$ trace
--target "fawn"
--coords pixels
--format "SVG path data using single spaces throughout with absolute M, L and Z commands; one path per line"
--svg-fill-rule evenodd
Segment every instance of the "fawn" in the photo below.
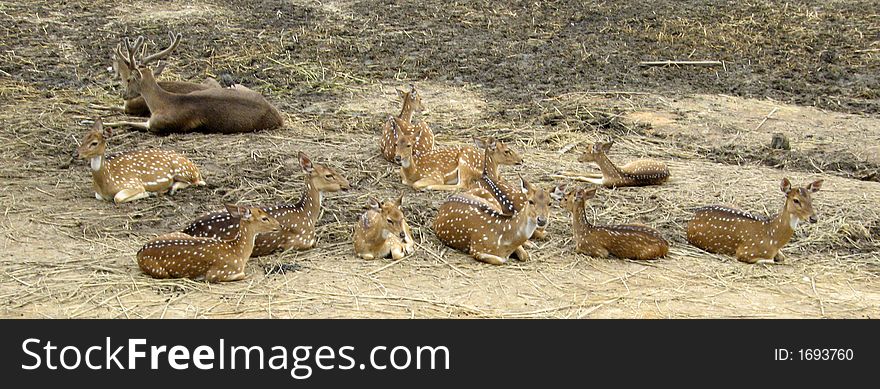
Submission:
M 306 188 L 298 203 L 261 208 L 280 222 L 281 227 L 278 231 L 258 235 L 255 241 L 255 246 L 252 253 L 254 257 L 267 255 L 279 250 L 306 250 L 314 247 L 316 240 L 316 224 L 321 212 L 321 205 L 324 193 L 330 193 L 350 189 L 350 183 L 333 168 L 319 164 L 314 164 L 306 154 L 300 152 L 298 156 L 301 167 L 306 176 Z M 239 221 L 235 215 L 223 211 L 207 214 L 194 221 L 184 228 L 183 232 L 191 236 L 230 239 L 236 232 Z
M 451 147 L 436 149 L 420 155 L 414 155 L 414 149 L 415 139 L 420 136 L 423 130 L 417 129 L 414 134 L 399 133 L 398 141 L 396 149 L 395 161 L 401 165 L 401 175 L 403 183 L 410 186 L 416 190 L 451 190 L 475 188 L 480 177 L 480 170 L 477 166 L 482 166 L 483 155 L 472 147 Z
M 793 188 L 788 178 L 783 178 L 780 188 L 786 197 L 782 210 L 773 219 L 755 215 L 736 209 L 719 206 L 708 206 L 696 209 L 694 217 L 687 225 L 687 239 L 693 245 L 708 252 L 735 256 L 740 261 L 752 264 L 761 261 L 783 262 L 785 258 L 780 249 L 789 242 L 799 222 L 806 220 L 814 224 L 818 219 L 812 204 L 812 194 L 820 190 L 823 180 L 814 181 L 803 188 Z
M 238 84 L 230 88 L 210 88 L 183 94 L 170 92 L 163 89 L 156 82 L 154 70 L 137 62 L 127 41 L 128 58 L 123 63 L 131 71 L 123 97 L 127 100 L 141 95 L 152 113 L 146 123 L 122 121 L 106 124 L 116 126 L 124 125 L 157 133 L 186 132 L 194 131 L 224 133 L 236 133 L 278 128 L 284 124 L 281 114 L 262 95 Z M 156 73 L 161 73 L 164 63 L 157 67 Z
M 359 218 L 354 227 L 353 240 L 355 250 L 358 256 L 364 259 L 369 260 L 386 257 L 391 255 L 392 259 L 397 260 L 413 253 L 415 245 L 410 229 L 400 208 L 403 195 L 394 200 L 387 200 L 381 203 L 375 200 L 371 199 L 366 212 Z
M 162 235 L 147 242 L 137 253 L 138 265 L 146 273 L 155 278 L 183 278 L 204 279 L 209 282 L 234 281 L 244 279 L 246 262 L 251 255 L 257 234 L 277 231 L 280 227 L 280 223 L 261 209 L 255 207 L 249 208 L 227 205 L 228 213 L 240 220 L 239 227 L 231 239 L 219 239 L 200 237 L 194 237 L 178 232 Z
M 414 123 L 412 120 L 413 112 L 419 112 L 423 110 L 421 95 L 416 89 L 412 84 L 409 92 L 405 92 L 397 90 L 398 95 L 403 99 L 401 113 L 396 117 L 389 115 L 383 127 L 383 133 L 380 142 L 380 150 L 384 158 L 390 162 L 394 162 L 398 137 L 398 133 L 413 134 L 417 129 L 421 131 L 415 141 L 413 154 L 417 156 L 432 150 L 434 146 L 434 134 L 424 122 Z
M 596 188 L 585 189 L 581 188 L 576 188 L 566 193 L 564 184 L 554 188 L 553 196 L 561 202 L 562 207 L 570 212 L 572 216 L 573 237 L 576 243 L 576 252 L 595 257 L 607 258 L 610 254 L 618 258 L 641 260 L 649 260 L 664 257 L 668 252 L 668 243 L 656 229 L 640 225 L 622 225 L 594 226 L 590 224 L 586 217 L 585 204 L 587 200 L 595 197 Z
M 197 166 L 190 160 L 176 152 L 154 149 L 128 152 L 105 158 L 107 144 L 106 139 L 112 135 L 108 127 L 105 132 L 100 119 L 96 119 L 92 129 L 87 133 L 78 149 L 79 157 L 90 161 L 93 185 L 96 199 L 124 203 L 148 197 L 152 193 L 162 194 L 169 192 L 173 195 L 177 190 L 193 185 L 203 186 L 205 183 Z
M 158 85 L 163 89 L 169 92 L 183 94 L 211 88 L 222 88 L 219 82 L 212 78 L 207 78 L 203 83 L 196 83 L 181 81 L 157 81 Z M 122 52 L 122 45 L 120 42 L 117 46 L 113 54 L 112 65 L 112 70 L 119 78 L 123 84 L 123 88 L 127 89 L 131 74 L 129 67 L 125 65 L 126 56 Z M 124 105 L 120 108 L 111 108 L 109 109 L 121 111 L 129 115 L 141 117 L 150 117 L 150 112 L 149 108 L 141 95 L 128 99 L 124 99 Z M 175 36 L 173 33 L 169 32 L 172 40 L 172 44 L 168 48 L 139 60 L 139 63 L 145 64 L 167 58 L 170 54 L 178 45 L 180 41 L 180 35 Z M 136 54 L 144 42 L 143 37 L 139 37 L 131 50 Z
M 633 161 L 619 168 L 612 163 L 606 154 L 612 146 L 614 142 L 595 143 L 579 157 L 578 162 L 595 162 L 600 168 L 602 178 L 586 178 L 589 182 L 607 187 L 645 186 L 650 185 L 659 185 L 666 181 L 670 175 L 667 167 L 663 162 L 651 160 L 639 160 Z
M 502 213 L 481 197 L 465 193 L 454 195 L 441 205 L 433 224 L 433 228 L 438 238 L 445 244 L 453 248 L 467 252 L 478 261 L 496 265 L 500 265 L 507 262 L 509 256 L 514 252 L 521 261 L 529 260 L 530 256 L 522 246 L 532 235 L 537 227 L 546 225 L 549 212 L 550 198 L 548 193 L 532 185 L 520 177 L 519 182 L 519 193 L 503 193 L 502 196 L 523 196 L 525 199 L 501 200 L 524 204 L 521 209 L 517 209 L 511 214 Z

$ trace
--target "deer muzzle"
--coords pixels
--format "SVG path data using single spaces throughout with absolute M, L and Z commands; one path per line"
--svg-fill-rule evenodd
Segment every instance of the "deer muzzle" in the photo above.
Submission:
M 539 216 L 538 218 L 537 216 L 537 225 L 540 227 L 545 227 L 547 224 L 547 218 L 543 216 Z

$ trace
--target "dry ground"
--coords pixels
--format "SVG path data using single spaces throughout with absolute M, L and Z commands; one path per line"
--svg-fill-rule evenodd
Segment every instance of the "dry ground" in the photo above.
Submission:
M 560 317 L 564 318 L 769 317 L 877 317 L 880 312 L 880 220 L 878 77 L 880 73 L 880 19 L 876 2 L 761 2 L 710 7 L 700 2 L 658 2 L 652 6 L 562 2 L 495 3 L 466 1 L 404 6 L 380 1 L 144 2 L 88 1 L 15 3 L 0 0 L 0 131 L 1 185 L 0 317 Z M 422 90 L 428 110 L 417 117 L 431 124 L 441 144 L 463 143 L 472 135 L 495 135 L 511 143 L 526 157 L 525 167 L 503 170 L 508 177 L 517 173 L 549 189 L 562 171 L 596 171 L 575 161 L 580 145 L 606 139 L 616 140 L 610 157 L 621 162 L 644 157 L 667 160 L 674 178 L 667 186 L 601 190 L 589 206 L 597 223 L 638 222 L 658 227 L 673 245 L 668 258 L 648 263 L 592 258 L 574 254 L 568 215 L 555 208 L 548 238 L 531 251 L 533 260 L 499 267 L 484 265 L 440 245 L 428 227 L 445 193 L 411 193 L 375 150 L 381 118 L 399 109 L 394 88 L 413 83 Z M 225 74 L 264 93 L 289 119 L 284 129 L 234 136 L 191 134 L 162 137 L 122 131 L 110 141 L 111 153 L 157 146 L 184 152 L 202 167 L 209 186 L 119 206 L 93 199 L 87 164 L 72 157 L 89 118 L 107 113 L 88 108 L 88 104 L 119 104 L 118 85 L 106 71 L 110 49 L 121 36 L 141 34 L 161 45 L 168 29 L 184 29 L 185 39 L 165 76 L 193 80 Z M 304 185 L 294 157 L 299 149 L 342 170 L 357 189 L 327 196 L 316 250 L 283 253 L 250 261 L 245 281 L 215 285 L 185 280 L 152 280 L 138 271 L 134 255 L 144 242 L 228 201 L 252 204 L 296 201 Z M 789 259 L 784 265 L 743 265 L 730 258 L 707 254 L 687 245 L 681 234 L 694 206 L 727 203 L 761 214 L 774 214 L 782 204 L 779 182 L 784 176 L 799 184 L 821 178 L 827 181 L 814 200 L 820 222 L 802 226 L 785 250 Z M 350 226 L 369 196 L 386 197 L 405 191 L 405 208 L 420 244 L 417 254 L 399 262 L 357 260 L 350 245 Z M 725 60 L 721 68 L 639 68 L 639 60 L 692 58 Z M 792 151 L 767 147 L 774 132 L 789 136 Z M 288 265 L 286 274 L 272 272 L 279 265 Z

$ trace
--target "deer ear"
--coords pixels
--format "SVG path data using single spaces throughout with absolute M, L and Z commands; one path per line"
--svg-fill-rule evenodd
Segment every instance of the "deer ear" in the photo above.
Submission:
M 782 182 L 781 183 L 781 191 L 787 194 L 791 191 L 791 185 L 790 181 L 787 178 L 783 178 Z
M 822 184 L 824 180 L 818 180 L 809 184 L 807 187 L 808 190 L 813 193 L 818 192 L 821 188 Z
M 474 142 L 478 149 L 484 149 L 488 147 L 487 142 L 482 138 L 480 138 L 475 136 L 472 138 Z
M 372 198 L 370 198 L 367 205 L 369 209 L 377 211 L 379 210 L 381 205 L 376 199 Z
M 555 200 L 560 201 L 564 198 L 565 194 L 565 189 L 566 185 L 564 184 L 560 184 L 556 186 L 555 186 L 550 196 Z
M 250 220 L 253 218 L 253 214 L 250 208 L 244 208 L 240 211 L 241 213 L 241 219 L 244 220 Z
M 585 189 L 583 191 L 584 199 L 590 199 L 595 197 L 596 195 L 597 190 L 596 186 L 591 188 Z
M 304 172 L 309 173 L 313 172 L 314 171 L 314 167 L 310 158 L 304 153 L 300 151 L 298 154 L 299 161 L 302 168 Z
M 528 194 L 532 189 L 531 184 L 521 176 L 519 176 L 520 186 L 520 188 L 523 194 Z
M 405 98 L 406 94 L 407 93 L 403 91 L 398 89 L 395 89 L 395 90 L 400 98 Z
M 225 207 L 227 211 L 231 216 L 239 218 L 241 217 L 241 208 L 238 206 L 234 204 L 224 204 Z
M 608 152 L 611 148 L 612 147 L 614 142 L 612 141 L 608 141 L 610 142 L 603 143 L 601 144 L 600 149 L 604 152 Z
M 402 202 L 404 195 L 402 192 L 395 200 L 395 201 L 394 205 L 399 208 L 402 204 Z
M 154 76 L 158 76 L 163 72 L 165 68 L 167 63 L 165 62 L 160 62 L 157 66 L 153 73 Z

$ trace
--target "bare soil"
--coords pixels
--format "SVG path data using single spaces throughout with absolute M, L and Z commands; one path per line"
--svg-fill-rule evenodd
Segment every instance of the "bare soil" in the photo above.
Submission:
M 0 317 L 395 317 L 546 317 L 565 318 L 786 317 L 875 318 L 880 312 L 880 9 L 877 1 L 711 2 L 696 1 L 618 2 L 494 2 L 469 0 L 445 2 L 327 1 L 132 2 L 77 0 L 64 2 L 0 2 L 0 161 L 0 245 Z M 436 208 L 448 193 L 414 193 L 401 184 L 395 168 L 380 158 L 375 147 L 383 118 L 400 110 L 394 89 L 412 84 L 422 91 L 427 110 L 416 117 L 429 123 L 441 144 L 464 144 L 473 136 L 494 135 L 510 143 L 525 156 L 525 166 L 502 170 L 508 178 L 518 173 L 549 190 L 569 172 L 597 172 L 595 166 L 575 162 L 583 144 L 613 139 L 612 159 L 621 163 L 642 157 L 667 161 L 673 178 L 666 186 L 601 190 L 589 211 L 597 223 L 643 223 L 658 228 L 673 245 L 667 258 L 649 263 L 592 258 L 574 253 L 568 214 L 555 208 L 547 239 L 531 250 L 533 260 L 497 267 L 485 265 L 440 245 L 430 228 Z M 118 206 L 94 199 L 87 163 L 74 159 L 74 151 L 91 118 L 122 119 L 88 105 L 120 105 L 119 84 L 108 71 L 111 50 L 122 37 L 144 35 L 151 45 L 165 45 L 168 31 L 181 31 L 185 37 L 162 77 L 197 81 L 223 75 L 263 93 L 288 119 L 283 129 L 243 135 L 180 134 L 161 137 L 123 130 L 110 140 L 111 153 L 158 146 L 184 153 L 201 166 L 209 186 Z M 343 171 L 356 189 L 327 196 L 315 250 L 288 252 L 251 260 L 246 281 L 215 285 L 187 280 L 153 280 L 139 272 L 134 255 L 143 243 L 227 202 L 266 204 L 297 200 L 304 186 L 295 155 L 300 150 Z M 799 227 L 783 265 L 744 265 L 731 258 L 705 253 L 687 244 L 682 233 L 694 207 L 719 202 L 770 216 L 783 205 L 778 182 L 785 176 L 800 184 L 822 178 L 826 183 L 814 199 L 820 222 Z M 387 197 L 406 192 L 404 208 L 419 242 L 417 254 L 401 261 L 356 259 L 350 243 L 351 226 L 369 197 Z M 722 66 L 640 67 L 640 60 L 719 60 Z M 769 148 L 774 133 L 789 137 L 791 151 Z

